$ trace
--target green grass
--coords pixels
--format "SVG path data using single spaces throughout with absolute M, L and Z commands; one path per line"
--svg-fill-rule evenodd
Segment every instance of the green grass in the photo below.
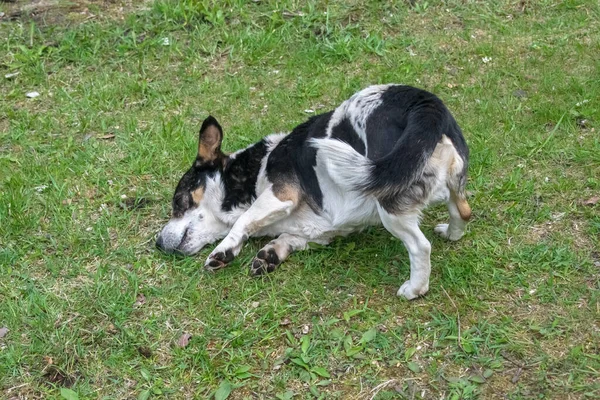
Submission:
M 75 398 L 83 399 L 206 398 L 232 390 L 229 398 L 344 399 L 598 398 L 600 394 L 600 204 L 584 205 L 585 201 L 600 194 L 600 57 L 600 7 L 596 1 L 423 1 L 390 3 L 373 1 L 161 1 L 119 11 L 119 4 L 89 3 L 68 13 L 49 13 L 0 21 L 0 152 L 0 326 L 10 330 L 0 341 L 0 398 Z M 198 125 L 211 112 L 225 128 L 224 148 L 231 152 L 269 133 L 289 130 L 308 116 L 304 110 L 330 110 L 357 90 L 373 83 L 403 82 L 433 91 L 447 103 L 462 127 L 472 152 L 469 189 L 475 217 L 462 241 L 452 244 L 433 236 L 433 226 L 448 219 L 444 208 L 429 209 L 421 226 L 433 244 L 431 289 L 427 297 L 408 303 L 394 294 L 408 275 L 408 257 L 402 244 L 380 227 L 293 255 L 279 270 L 262 280 L 248 277 L 248 262 L 266 240 L 251 240 L 231 267 L 212 275 L 201 270 L 210 248 L 191 258 L 172 258 L 154 250 L 154 235 L 168 218 L 174 185 L 194 158 Z M 175 345 L 183 332 L 193 335 L 187 348 Z M 24 94 L 36 90 L 42 95 L 30 100 Z M 15 5 L 0 3 L 7 16 Z

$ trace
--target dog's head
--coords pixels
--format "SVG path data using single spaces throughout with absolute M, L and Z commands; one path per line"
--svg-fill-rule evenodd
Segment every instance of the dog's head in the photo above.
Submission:
M 203 123 L 200 131 L 197 157 L 190 169 L 181 178 L 176 188 L 172 203 L 172 217 L 159 234 L 156 243 L 157 247 L 166 252 L 176 252 L 188 255 L 196 253 L 206 245 L 226 236 L 231 227 L 219 218 L 224 195 L 223 187 L 221 181 L 221 175 L 227 160 L 227 156 L 221 152 L 221 144 L 223 137 L 222 128 L 214 117 L 210 116 Z

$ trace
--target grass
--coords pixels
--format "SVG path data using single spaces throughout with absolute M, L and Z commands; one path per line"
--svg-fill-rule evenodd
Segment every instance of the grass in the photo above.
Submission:
M 158 1 L 150 3 L 51 2 L 43 11 L 15 13 L 21 4 L 1 3 L 0 81 L 0 326 L 10 329 L 0 340 L 0 397 L 8 399 L 218 398 L 347 399 L 599 398 L 600 394 L 600 251 L 600 204 L 584 204 L 600 193 L 600 80 L 600 7 L 596 1 L 422 1 L 386 3 L 374 1 Z M 306 110 L 330 110 L 361 87 L 397 81 L 429 89 L 443 98 L 463 128 L 472 152 L 469 189 L 475 217 L 464 239 L 451 244 L 433 236 L 433 225 L 448 218 L 443 207 L 428 210 L 422 228 L 433 244 L 431 290 L 426 297 L 409 303 L 394 296 L 408 274 L 408 257 L 401 243 L 379 227 L 292 256 L 278 271 L 261 280 L 247 276 L 248 262 L 266 240 L 251 240 L 235 263 L 217 274 L 203 273 L 201 266 L 210 249 L 192 258 L 173 258 L 155 251 L 153 237 L 168 217 L 173 186 L 194 158 L 198 125 L 211 112 L 225 128 L 225 150 L 233 151 L 267 134 L 290 129 L 308 116 Z M 176 345 L 183 333 L 193 335 L 185 348 Z M 25 98 L 29 91 L 40 92 L 39 98 Z

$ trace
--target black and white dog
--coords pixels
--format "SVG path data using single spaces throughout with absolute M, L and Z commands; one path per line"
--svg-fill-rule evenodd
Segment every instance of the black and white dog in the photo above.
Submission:
M 252 263 L 251 273 L 257 275 L 272 271 L 294 251 L 307 248 L 309 241 L 327 245 L 335 236 L 344 235 L 380 223 L 406 246 L 410 259 L 410 279 L 400 287 L 397 294 L 412 299 L 425 294 L 429 287 L 431 245 L 419 228 L 420 212 L 431 203 L 446 202 L 450 216 L 449 224 L 440 224 L 434 229 L 438 234 L 452 241 L 462 238 L 471 212 L 465 196 L 469 150 L 460 129 L 452 115 L 439 98 L 429 92 L 403 85 L 381 85 L 369 87 L 355 94 L 333 111 L 312 117 L 288 134 L 273 134 L 244 149 L 229 155 L 221 151 L 223 132 L 218 122 L 210 116 L 202 123 L 197 158 L 178 183 L 173 200 L 172 218 L 159 234 L 156 245 L 164 251 L 194 254 L 208 244 L 224 238 L 206 259 L 205 268 L 215 270 L 224 267 L 238 255 L 244 242 L 251 236 L 273 236 L 277 237 L 259 251 Z

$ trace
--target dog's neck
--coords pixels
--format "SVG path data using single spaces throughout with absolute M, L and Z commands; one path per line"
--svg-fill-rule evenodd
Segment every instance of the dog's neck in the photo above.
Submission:
M 225 194 L 222 206 L 223 211 L 229 212 L 237 208 L 248 208 L 252 202 L 256 199 L 256 183 L 261 167 L 262 159 L 267 155 L 268 147 L 264 139 L 240 151 L 235 153 L 230 156 L 222 173 L 222 179 L 225 190 Z

